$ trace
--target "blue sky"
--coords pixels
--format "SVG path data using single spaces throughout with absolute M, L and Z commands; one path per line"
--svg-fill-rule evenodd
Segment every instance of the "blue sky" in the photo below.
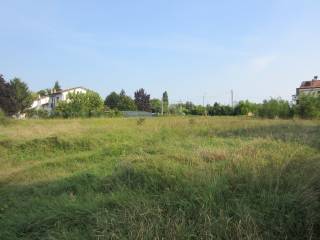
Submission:
M 0 20 L 0 72 L 7 80 L 16 76 L 27 82 L 33 91 L 51 87 L 57 79 L 63 87 L 84 86 L 99 92 L 103 98 L 112 90 L 119 91 L 123 88 L 131 96 L 137 88 L 143 87 L 154 97 L 161 97 L 163 91 L 168 91 L 171 102 L 190 100 L 197 103 L 202 103 L 202 96 L 206 95 L 206 103 L 220 102 L 229 104 L 231 88 L 235 93 L 235 100 L 246 99 L 258 102 L 270 97 L 281 97 L 289 100 L 301 81 L 311 79 L 313 75 L 320 74 L 320 17 L 320 1 L 303 0 L 235 0 L 231 1 L 199 0 L 134 0 L 101 1 L 61 0 L 0 0 L 1 15 Z

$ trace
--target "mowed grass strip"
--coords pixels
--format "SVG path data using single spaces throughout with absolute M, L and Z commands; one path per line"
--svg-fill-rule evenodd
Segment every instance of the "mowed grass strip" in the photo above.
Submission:
M 14 121 L 0 128 L 0 239 L 320 239 L 320 122 L 296 120 L 265 120 L 229 117 L 167 117 L 146 119 L 142 122 L 138 119 L 91 119 Z

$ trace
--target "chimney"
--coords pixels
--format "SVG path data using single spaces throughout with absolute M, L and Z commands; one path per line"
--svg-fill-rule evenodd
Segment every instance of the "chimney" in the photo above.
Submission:
M 318 80 L 318 76 L 316 76 L 318 75 L 314 76 L 313 80 L 315 81 Z

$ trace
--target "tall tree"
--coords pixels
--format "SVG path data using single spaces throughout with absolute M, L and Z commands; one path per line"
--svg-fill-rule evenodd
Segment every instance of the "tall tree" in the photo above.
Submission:
M 46 96 L 51 94 L 52 93 L 52 89 L 48 88 L 40 90 L 36 93 L 39 95 L 40 95 L 40 97 Z
M 6 115 L 11 115 L 15 113 L 16 111 L 16 104 L 14 98 L 14 92 L 11 86 L 8 82 L 7 83 L 1 74 L 0 75 L 0 108 L 4 111 Z
M 43 89 L 41 90 L 40 90 L 37 92 L 38 96 L 39 94 L 41 98 L 42 97 L 46 95 L 47 95 L 47 91 Z
M 32 94 L 28 87 L 26 83 L 22 81 L 18 78 L 14 78 L 14 79 L 10 81 L 10 85 L 13 90 L 14 94 L 13 97 L 16 103 L 16 112 L 23 112 L 32 105 L 33 99 Z
M 163 108 L 163 113 L 168 113 L 169 107 L 169 103 L 168 94 L 166 90 L 163 94 L 162 98 Z
M 152 113 L 161 113 L 162 107 L 162 103 L 160 99 L 155 98 L 150 100 L 151 109 Z
M 134 93 L 135 100 L 134 98 L 134 100 L 136 104 L 138 110 L 141 111 L 145 111 L 149 112 L 151 111 L 150 102 L 150 95 L 146 93 L 144 89 L 142 88 L 138 90 Z
M 129 96 L 127 96 L 124 90 L 121 90 L 120 95 L 119 93 L 120 101 L 118 106 L 118 110 L 125 111 L 132 111 L 137 110 L 137 107 L 133 99 Z
M 111 109 L 118 109 L 119 104 L 120 100 L 120 96 L 115 92 L 114 91 L 110 93 L 106 98 L 104 102 L 105 105 Z
M 55 91 L 61 91 L 62 90 L 61 86 L 58 81 L 56 81 L 53 88 Z
M 122 91 L 118 94 L 115 92 L 110 93 L 106 98 L 105 101 L 105 105 L 112 109 L 116 109 L 122 111 L 129 111 L 136 110 L 137 108 L 134 101 L 133 100 L 130 96 L 127 96 L 124 90 L 120 90 Z

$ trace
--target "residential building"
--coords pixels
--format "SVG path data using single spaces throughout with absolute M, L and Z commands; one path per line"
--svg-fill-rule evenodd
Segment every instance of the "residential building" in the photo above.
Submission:
M 34 101 L 31 107 L 31 109 L 37 109 L 37 110 L 41 109 L 46 110 L 50 112 L 50 111 L 54 110 L 57 105 L 59 101 L 67 101 L 69 92 L 70 93 L 85 93 L 90 90 L 83 87 L 74 87 L 76 88 L 71 88 L 63 90 L 58 91 L 54 91 L 53 89 L 52 93 L 42 97 L 39 96 L 37 100 Z
M 304 81 L 302 82 L 300 87 L 296 89 L 296 97 L 297 97 L 301 94 L 320 94 L 320 80 L 318 80 L 318 76 L 314 76 L 314 78 L 312 80 L 308 81 Z

